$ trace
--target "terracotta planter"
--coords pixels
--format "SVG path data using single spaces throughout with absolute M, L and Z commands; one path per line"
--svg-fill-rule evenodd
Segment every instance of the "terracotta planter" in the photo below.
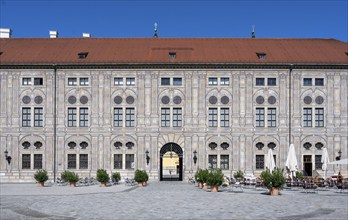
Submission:
M 106 187 L 107 185 L 107 183 L 105 182 L 100 182 L 100 186 L 102 187 Z
M 211 192 L 218 192 L 218 186 L 211 186 Z
M 41 187 L 44 187 L 44 182 L 38 182 L 37 185 Z
M 277 188 L 271 188 L 270 191 L 270 195 L 275 196 L 275 195 L 279 195 L 279 189 Z
M 71 182 L 68 184 L 72 187 L 76 187 L 76 182 Z
M 143 186 L 143 182 L 138 182 L 138 186 L 141 187 Z
M 208 189 L 208 185 L 207 184 L 203 184 L 203 188 L 201 189 L 207 190 Z
M 201 188 L 203 187 L 203 183 L 199 182 L 198 183 L 198 187 Z

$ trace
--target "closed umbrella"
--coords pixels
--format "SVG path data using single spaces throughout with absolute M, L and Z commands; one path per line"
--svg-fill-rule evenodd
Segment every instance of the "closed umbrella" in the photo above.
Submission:
M 266 167 L 267 168 L 270 170 L 271 174 L 272 172 L 275 167 L 275 163 L 273 155 L 273 152 L 271 148 L 268 151 L 266 158 L 266 162 L 265 160 L 266 164 L 265 163 Z
M 293 172 L 296 172 L 298 168 L 297 158 L 296 155 L 295 148 L 293 144 L 290 144 L 290 145 L 287 157 L 285 166 L 290 170 L 291 174 L 291 178 L 292 180 L 294 176 Z
M 326 179 L 327 167 L 327 166 L 330 161 L 329 162 L 329 157 L 328 152 L 326 147 L 324 148 L 323 149 L 322 157 L 321 159 L 322 165 L 322 169 L 324 172 L 324 179 Z

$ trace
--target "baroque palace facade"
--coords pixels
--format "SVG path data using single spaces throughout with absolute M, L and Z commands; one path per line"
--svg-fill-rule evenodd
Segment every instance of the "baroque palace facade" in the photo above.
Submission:
M 341 158 L 347 158 L 348 138 L 348 43 L 330 39 L 168 39 L 155 38 L 141 39 L 81 38 L 31 39 L 1 38 L 0 43 L 0 144 L 1 152 L 0 175 L 2 182 L 15 182 L 34 181 L 33 174 L 39 168 L 47 169 L 51 178 L 59 177 L 64 170 L 74 170 L 82 176 L 96 176 L 96 169 L 103 168 L 110 173 L 117 171 L 124 177 L 132 177 L 135 169 L 146 169 L 150 174 L 150 178 L 163 180 L 170 178 L 181 180 L 192 176 L 198 168 L 220 168 L 229 177 L 238 169 L 257 176 L 265 167 L 265 159 L 268 149 L 272 147 L 277 167 L 284 167 L 290 142 L 295 146 L 299 168 L 309 175 L 322 175 L 321 158 L 323 147 L 327 147 L 331 161 L 336 160 L 341 151 Z M 348 168 L 329 165 L 328 172 L 332 174 Z M 175 158 L 168 170 L 168 163 L 163 160 Z M 10 161 L 5 160 L 5 150 Z

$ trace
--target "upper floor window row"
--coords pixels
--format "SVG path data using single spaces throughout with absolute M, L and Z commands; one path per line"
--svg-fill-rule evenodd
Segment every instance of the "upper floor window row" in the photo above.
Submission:
M 182 84 L 182 78 L 180 77 L 176 77 L 172 78 L 172 82 L 171 83 L 171 78 L 167 77 L 162 77 L 161 80 L 161 85 L 164 86 L 168 85 L 181 86 Z
M 266 85 L 265 83 L 267 82 L 267 86 L 276 86 L 277 84 L 277 79 L 275 78 L 256 78 L 255 85 L 258 86 L 264 86 Z
M 78 81 L 79 79 L 79 85 L 82 86 L 89 86 L 89 78 L 87 77 L 82 77 L 78 78 L 74 77 L 69 77 L 68 80 L 68 86 L 77 86 Z
M 123 86 L 124 84 L 124 78 L 122 77 L 115 77 L 114 80 L 114 85 L 117 86 Z M 126 85 L 129 86 L 134 86 L 135 84 L 135 78 L 133 77 L 127 77 L 126 80 Z
M 32 85 L 32 81 L 34 85 L 37 86 L 43 86 L 43 78 L 41 77 L 35 77 L 33 78 L 29 77 L 26 77 L 22 78 L 22 85 L 26 86 L 30 86 Z
M 314 80 L 311 78 L 303 78 L 303 86 L 313 86 L 313 82 L 314 82 L 314 86 L 324 86 L 324 78 L 314 78 Z
M 230 80 L 229 77 L 222 77 L 218 79 L 218 77 L 209 77 L 208 80 L 208 85 L 211 86 L 218 85 L 218 82 L 220 82 L 220 85 L 224 86 L 228 86 L 230 84 Z

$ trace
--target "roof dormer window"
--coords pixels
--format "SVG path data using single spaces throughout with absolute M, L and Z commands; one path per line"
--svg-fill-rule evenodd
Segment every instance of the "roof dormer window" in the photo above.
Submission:
M 258 53 L 256 53 L 259 59 L 261 60 L 265 60 L 266 58 L 266 53 L 260 52 Z
M 88 54 L 88 52 L 82 52 L 78 53 L 78 58 L 81 59 L 86 59 L 86 58 Z
M 176 52 L 169 52 L 168 57 L 171 59 L 175 59 L 176 57 Z

